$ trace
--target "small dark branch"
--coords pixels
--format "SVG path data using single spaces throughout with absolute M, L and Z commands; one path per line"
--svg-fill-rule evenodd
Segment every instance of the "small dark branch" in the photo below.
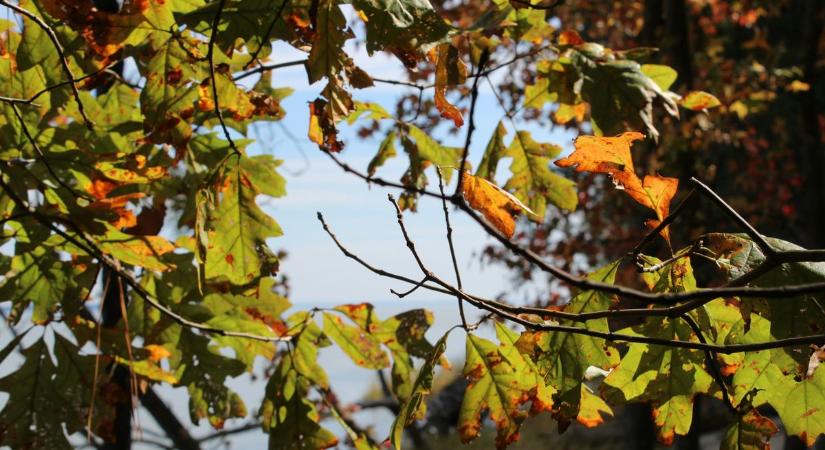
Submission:
M 695 178 L 691 178 L 691 182 L 705 195 L 724 211 L 745 230 L 746 234 L 757 244 L 766 256 L 767 259 L 772 259 L 776 257 L 776 251 L 754 227 L 737 212 L 709 187 Z
M 0 189 L 8 195 L 18 208 L 28 212 L 41 224 L 96 259 L 104 266 L 110 269 L 124 281 L 145 301 L 160 312 L 182 326 L 200 330 L 206 333 L 223 336 L 244 338 L 266 342 L 285 342 L 291 340 L 291 336 L 278 336 L 272 337 L 243 332 L 231 331 L 213 327 L 202 323 L 192 321 L 183 317 L 162 304 L 147 291 L 130 271 L 122 266 L 119 261 L 102 252 L 95 243 L 71 222 L 62 220 L 58 217 L 54 217 L 42 214 L 22 200 L 6 182 L 0 176 Z M 57 223 L 63 224 L 78 235 L 73 236 L 59 227 Z
M 549 49 L 554 49 L 554 46 L 543 46 L 532 50 L 526 53 L 521 55 L 517 54 L 514 57 L 507 61 L 484 71 L 480 71 L 477 75 L 471 75 L 471 77 L 485 77 L 496 71 L 500 69 L 508 66 L 517 62 L 522 59 L 533 56 L 542 52 Z
M 54 181 L 64 188 L 75 197 L 84 198 L 88 200 L 94 200 L 92 197 L 84 193 L 77 191 L 62 180 L 51 166 L 47 157 L 38 144 L 30 132 L 26 123 L 16 104 L 12 103 L 10 106 L 19 122 L 24 135 L 32 146 Z
M 325 152 L 339 167 L 347 173 L 350 173 L 362 179 L 368 183 L 373 183 L 383 187 L 391 187 L 417 193 L 417 194 L 441 199 L 441 195 L 413 185 L 406 185 L 386 180 L 382 178 L 370 176 L 353 168 L 341 160 L 331 152 Z
M 267 71 L 274 70 L 281 68 L 305 64 L 308 61 L 305 59 L 300 59 L 302 60 L 297 60 L 280 63 L 265 65 L 261 65 L 255 68 L 241 73 L 234 77 L 232 81 L 238 81 L 245 78 L 255 74 L 260 73 Z
M 644 248 L 669 225 L 683 212 L 686 206 L 696 192 L 696 188 L 693 188 L 675 209 L 655 227 L 649 231 L 637 245 L 633 248 L 629 254 L 629 256 L 635 260 Z
M 406 228 L 403 218 L 403 214 L 401 209 L 392 194 L 388 194 L 388 201 L 395 207 L 397 222 L 401 231 L 407 247 L 410 251 L 420 269 L 426 278 L 430 278 L 436 281 L 433 273 L 427 269 L 416 249 L 414 242 L 411 238 Z
M 214 111 L 217 116 L 224 134 L 225 139 L 227 140 L 230 147 L 237 156 L 243 155 L 234 142 L 226 125 L 221 109 L 217 89 L 216 75 L 214 61 L 214 49 L 215 43 L 218 33 L 218 27 L 225 4 L 227 0 L 219 0 L 216 13 L 212 23 L 210 38 L 208 44 L 207 58 L 209 66 L 210 79 L 214 105 Z
M 490 225 L 469 206 L 461 196 L 447 198 L 480 225 L 488 235 L 492 236 L 513 253 L 521 257 L 541 270 L 550 274 L 573 287 L 583 290 L 595 290 L 639 302 L 666 305 L 671 305 L 691 300 L 710 300 L 725 296 L 758 297 L 779 298 L 788 296 L 820 292 L 825 292 L 825 282 L 821 282 L 769 288 L 744 287 L 732 284 L 726 287 L 696 290 L 687 292 L 661 293 L 650 293 L 626 287 L 598 282 L 574 275 L 560 268 L 547 263 L 539 256 L 530 250 L 522 247 L 511 241 Z M 328 156 L 345 171 L 371 183 L 386 187 L 408 190 L 434 198 L 443 199 L 440 194 L 412 186 L 407 186 L 375 177 L 371 177 L 352 168 L 327 151 Z M 404 282 L 410 280 L 398 278 Z M 417 280 L 411 280 L 413 285 Z
M 534 4 L 528 1 L 524 0 L 509 0 L 516 4 L 520 5 L 525 8 L 531 9 L 542 10 L 552 10 L 564 3 L 564 0 L 557 0 L 550 3 L 546 3 Z
M 411 294 L 424 285 L 430 279 L 425 276 L 421 281 L 417 283 L 410 289 L 404 292 L 398 292 L 393 289 L 390 289 L 390 292 L 400 298 L 403 298 Z
M 86 125 L 90 130 L 93 129 L 93 123 L 87 116 L 76 85 L 78 80 L 74 76 L 69 64 L 63 48 L 58 39 L 54 30 L 39 17 L 33 13 L 15 4 L 10 3 L 5 0 L 0 0 L 0 5 L 7 7 L 30 19 L 42 29 L 48 36 L 59 55 L 62 67 L 68 78 L 68 83 L 71 87 L 74 98 L 78 105 L 78 110 Z
M 734 414 L 738 412 L 730 397 L 728 387 L 724 379 L 718 360 L 716 353 L 710 350 L 704 350 L 706 364 L 711 374 L 721 391 L 723 397 L 723 401 Z M 688 313 L 685 313 L 680 316 L 688 325 L 693 331 L 699 341 L 704 344 L 708 344 L 706 338 L 700 327 Z
M 380 78 L 372 78 L 373 81 L 377 83 L 393 85 L 400 86 L 404 86 L 417 89 L 417 90 L 421 91 L 435 87 L 433 84 L 422 85 L 410 82 L 395 80 L 386 79 Z
M 219 439 L 236 434 L 238 434 L 258 429 L 261 429 L 261 424 L 257 422 L 251 422 L 246 424 L 230 429 L 221 430 L 198 439 L 197 438 L 197 442 L 204 443 L 212 440 Z
M 25 99 L 9 97 L 4 96 L 0 96 L 0 101 L 7 103 L 14 104 L 19 104 L 28 106 L 39 107 L 42 105 L 34 103 L 29 99 Z
M 385 408 L 394 414 L 397 414 L 399 409 L 398 404 L 393 398 L 384 398 L 376 400 L 371 400 L 358 402 L 357 405 L 360 409 L 364 409 Z
M 261 43 L 255 51 L 251 54 L 249 62 L 245 66 L 244 68 L 248 68 L 251 65 L 257 60 L 258 56 L 262 50 L 267 44 L 274 26 L 281 17 L 282 13 L 290 0 L 283 0 L 280 7 L 276 12 L 261 39 Z
M 447 241 L 449 248 L 457 286 L 459 290 L 463 289 L 462 283 L 452 236 L 453 232 L 453 229 L 451 225 L 444 188 L 442 172 L 440 168 L 436 167 L 439 185 L 439 191 L 442 197 L 442 204 L 445 220 Z M 465 314 L 463 301 L 460 296 L 457 296 L 460 317 L 462 325 L 466 331 L 468 330 L 468 326 Z
M 4 226 L 6 222 L 10 221 L 14 221 L 21 218 L 26 217 L 30 215 L 31 214 L 27 212 L 23 212 L 21 213 L 13 214 L 8 217 L 0 219 L 0 226 Z
M 153 388 L 149 387 L 145 392 L 140 395 L 140 400 L 143 406 L 147 409 L 158 424 L 172 441 L 175 448 L 182 450 L 200 450 L 199 442 L 191 436 L 186 428 L 157 394 Z
M 729 354 L 810 344 L 822 344 L 825 340 L 825 334 L 795 337 L 760 343 L 744 344 L 718 345 L 708 343 L 656 338 L 601 331 L 566 325 L 533 322 L 520 314 L 527 313 L 542 316 L 570 318 L 580 322 L 600 317 L 641 316 L 659 316 L 676 317 L 716 298 L 728 296 L 725 288 L 719 288 L 673 294 L 683 296 L 701 293 L 707 296 L 701 299 L 695 299 L 695 303 L 657 309 L 613 310 L 577 314 L 546 310 L 535 308 L 513 307 L 471 296 L 449 284 L 430 271 L 421 263 L 414 246 L 410 246 L 410 242 L 402 217 L 399 224 L 407 242 L 422 271 L 435 283 L 452 295 L 458 296 L 474 306 L 532 330 L 563 332 L 600 338 L 613 342 L 630 342 Z M 336 244 L 349 256 L 367 267 L 371 267 L 354 255 L 348 252 L 336 239 Z M 396 206 L 396 213 L 400 216 L 400 209 L 391 197 L 390 201 Z M 388 274 L 392 278 L 404 280 L 404 277 Z M 378 274 L 387 273 L 378 269 L 373 271 Z M 411 284 L 415 280 L 407 279 Z M 327 232 L 333 237 L 331 233 L 327 227 Z M 759 289 L 750 289 L 751 292 Z M 825 289 L 825 283 L 821 288 Z
M 475 110 L 478 97 L 480 75 L 489 59 L 489 52 L 486 48 L 481 54 L 472 87 L 468 123 L 468 127 L 460 165 L 458 168 L 459 173 L 457 185 L 453 196 L 458 196 L 461 191 L 464 177 L 465 167 L 469 153 L 471 142 L 475 129 Z

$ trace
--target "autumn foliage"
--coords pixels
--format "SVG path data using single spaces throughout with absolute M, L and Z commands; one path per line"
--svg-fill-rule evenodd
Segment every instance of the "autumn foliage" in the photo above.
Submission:
M 722 449 L 764 449 L 779 427 L 811 446 L 825 430 L 825 308 L 825 253 L 764 235 L 703 181 L 705 169 L 678 174 L 674 164 L 652 164 L 649 155 L 673 127 L 710 121 L 715 108 L 746 116 L 757 100 L 723 101 L 729 93 L 677 87 L 678 72 L 661 61 L 650 46 L 611 47 L 608 38 L 574 25 L 591 20 L 589 9 L 567 9 L 559 30 L 552 2 L 505 0 L 431 3 L 427 0 L 128 0 L 115 12 L 81 0 L 0 0 L 9 20 L 0 20 L 0 268 L 0 307 L 14 335 L 0 350 L 0 361 L 18 366 L 3 371 L 0 390 L 9 395 L 0 412 L 0 445 L 16 448 L 69 448 L 83 438 L 95 445 L 131 445 L 131 412 L 162 384 L 183 388 L 188 395 L 189 421 L 220 430 L 248 417 L 268 435 L 270 449 L 351 447 L 366 449 L 410 447 L 405 432 L 418 433 L 434 388 L 434 374 L 450 365 L 444 354 L 449 333 L 465 333 L 464 390 L 455 429 L 466 444 L 493 427 L 498 449 L 517 442 L 525 419 L 549 413 L 564 429 L 572 422 L 595 428 L 628 403 L 650 404 L 658 440 L 667 446 L 690 432 L 696 398 L 709 398 L 729 413 Z M 289 303 L 281 255 L 270 247 L 274 238 L 290 239 L 259 200 L 287 195 L 279 158 L 249 151 L 253 124 L 283 120 L 282 100 L 292 94 L 291 86 L 274 87 L 272 74 L 286 66 L 303 66 L 309 83 L 319 83 L 319 96 L 309 103 L 306 139 L 347 173 L 388 191 L 406 245 L 421 274 L 411 278 L 360 258 L 318 213 L 320 224 L 330 237 L 329 249 L 404 287 L 399 297 L 418 289 L 457 299 L 461 313 L 445 336 L 428 339 L 433 313 L 416 307 L 391 317 L 379 317 L 369 303 L 300 310 Z M 512 297 L 484 298 L 461 284 L 449 215 L 466 214 L 519 263 L 556 281 L 555 302 L 524 306 Z M 610 220 L 641 236 L 632 247 L 601 247 L 599 262 L 577 271 L 544 256 L 528 236 L 563 217 L 588 217 L 593 199 L 630 199 L 644 219 L 614 215 Z M 337 399 L 318 350 L 333 345 L 366 372 L 388 371 L 387 399 L 396 419 L 388 431 L 360 427 Z M 418 210 L 422 195 L 441 203 L 454 274 L 435 274 L 418 253 L 403 217 Z M 403 79 L 383 80 L 360 68 L 351 43 L 394 56 L 406 69 Z M 735 232 L 707 227 L 697 236 L 676 233 L 674 224 L 700 208 L 717 210 L 739 228 Z M 265 363 L 266 387 L 262 403 L 251 406 L 227 381 L 254 370 L 256 361 Z M 366 168 L 350 166 L 345 126 L 380 139 Z M 487 88 L 501 108 L 498 124 L 490 130 L 476 128 L 480 91 Z M 361 99 L 359 91 L 386 83 L 404 90 L 395 109 Z M 543 142 L 539 130 L 560 125 L 579 132 L 572 144 Z M 303 60 L 274 63 L 273 44 L 289 45 L 306 55 Z M 384 177 L 385 163 L 401 155 L 409 162 L 399 180 Z M 178 448 L 198 445 L 180 424 L 168 437 Z M 803 92 L 811 87 L 791 72 L 780 74 L 789 92 Z M 747 7 L 739 26 L 753 26 L 765 10 Z M 463 146 L 445 145 L 448 133 L 461 135 Z M 703 127 L 695 126 L 689 138 L 704 143 Z M 494 330 L 495 340 L 478 335 L 480 325 Z M 579 224 L 594 235 L 600 224 Z M 484 312 L 479 322 L 464 309 Z M 470 150 L 481 139 L 481 153 Z

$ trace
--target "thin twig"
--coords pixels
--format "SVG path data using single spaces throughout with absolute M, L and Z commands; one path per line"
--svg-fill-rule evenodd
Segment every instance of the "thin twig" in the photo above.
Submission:
M 261 65 L 253 69 L 241 73 L 234 77 L 233 76 L 233 81 L 238 81 L 252 75 L 263 72 L 291 66 L 302 65 L 308 61 L 305 59 L 300 59 L 302 60 L 297 60 L 280 63 L 271 64 L 267 65 Z
M 461 159 L 458 169 L 459 173 L 457 185 L 454 194 L 456 198 L 461 191 L 463 183 L 465 170 L 466 165 L 472 138 L 475 131 L 475 110 L 478 97 L 479 86 L 478 85 L 481 78 L 478 76 L 483 70 L 489 58 L 489 52 L 486 48 L 480 55 L 475 77 L 472 85 L 469 114 L 468 123 L 468 127 Z
M 257 60 L 259 54 L 266 45 L 272 31 L 275 25 L 280 18 L 281 20 L 281 15 L 290 0 L 283 0 L 280 7 L 276 12 L 267 28 L 265 33 L 262 38 L 260 44 L 255 51 L 251 54 L 249 62 L 243 68 L 247 68 L 253 63 Z
M 446 198 L 460 208 L 482 227 L 488 235 L 492 236 L 513 253 L 521 257 L 541 270 L 554 276 L 565 283 L 580 290 L 596 290 L 630 300 L 661 305 L 672 305 L 682 302 L 699 299 L 708 301 L 723 296 L 779 298 L 788 296 L 819 292 L 825 292 L 825 282 L 819 282 L 795 285 L 764 288 L 739 286 L 731 284 L 725 287 L 701 289 L 693 291 L 679 292 L 650 293 L 623 286 L 607 284 L 571 274 L 563 269 L 548 263 L 530 249 L 524 248 L 512 241 L 490 225 L 467 204 L 461 196 Z M 370 176 L 351 167 L 329 152 L 324 152 L 343 170 L 371 183 L 382 186 L 411 191 L 426 196 L 439 199 L 445 198 L 438 193 L 429 191 L 425 189 L 394 182 L 378 177 Z
M 393 289 L 390 289 L 390 292 L 400 298 L 403 298 L 409 295 L 425 284 L 430 279 L 425 276 L 422 280 L 415 284 L 412 288 L 407 291 L 403 292 L 398 292 Z
M 447 239 L 456 280 L 456 285 L 459 290 L 463 289 L 462 283 L 455 250 L 452 236 L 453 232 L 448 211 L 446 197 L 444 190 L 443 177 L 440 167 L 436 166 L 436 171 L 438 176 L 439 190 L 442 196 L 442 205 L 445 219 L 446 233 Z M 460 317 L 462 325 L 466 331 L 468 330 L 468 326 L 465 314 L 463 301 L 460 296 L 457 296 Z
M 75 197 L 84 198 L 88 200 L 94 200 L 94 198 L 82 192 L 77 191 L 62 180 L 54 170 L 49 162 L 47 157 L 30 132 L 26 123 L 16 104 L 12 103 L 10 106 L 19 122 L 24 135 L 32 146 L 50 175 L 54 180 L 57 183 L 64 188 Z
M 77 81 L 69 65 L 68 60 L 54 30 L 39 17 L 33 13 L 15 4 L 10 3 L 5 0 L 0 0 L 0 4 L 9 8 L 30 19 L 42 29 L 48 36 L 59 55 L 62 67 L 68 78 L 68 82 L 71 87 L 74 98 L 78 105 L 78 111 L 83 119 L 88 129 L 92 130 L 95 125 L 87 116 L 76 85 Z
M 534 322 L 518 314 L 511 313 L 491 304 L 478 301 L 446 282 L 431 271 L 424 265 L 420 256 L 417 252 L 404 223 L 400 208 L 390 194 L 389 199 L 395 208 L 399 226 L 406 244 L 423 273 L 433 281 L 454 295 L 459 295 L 468 302 L 479 308 L 495 314 L 509 321 L 523 326 L 532 330 L 562 332 L 601 338 L 611 342 L 626 342 L 646 344 L 730 354 L 810 344 L 820 344 L 825 341 L 825 334 L 801 336 L 759 343 L 718 345 L 705 342 L 684 341 L 601 331 L 585 328 L 544 322 L 540 323 Z
M 226 125 L 220 106 L 219 98 L 217 90 L 217 85 L 214 61 L 214 49 L 215 43 L 218 33 L 218 27 L 225 4 L 227 0 L 219 0 L 216 13 L 212 23 L 210 38 L 208 42 L 207 60 L 209 65 L 210 80 L 214 106 L 214 110 L 217 116 L 224 134 L 224 136 L 233 152 L 239 156 L 242 155 L 232 138 Z
M 701 192 L 715 203 L 742 227 L 750 238 L 755 241 L 766 256 L 766 258 L 771 259 L 776 257 L 776 251 L 755 228 L 710 188 L 696 178 L 689 179 Z

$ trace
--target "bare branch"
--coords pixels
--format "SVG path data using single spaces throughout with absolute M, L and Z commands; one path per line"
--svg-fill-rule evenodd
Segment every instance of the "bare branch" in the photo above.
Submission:
M 437 176 L 438 174 L 439 190 L 442 197 L 442 204 L 445 220 L 446 234 L 457 285 L 458 289 L 462 290 L 462 283 L 455 250 L 452 236 L 453 230 L 450 221 L 446 198 L 444 190 L 443 179 L 441 168 L 436 166 Z M 460 296 L 457 296 L 460 317 L 462 325 L 465 329 L 468 329 L 468 325 L 466 320 L 463 301 Z

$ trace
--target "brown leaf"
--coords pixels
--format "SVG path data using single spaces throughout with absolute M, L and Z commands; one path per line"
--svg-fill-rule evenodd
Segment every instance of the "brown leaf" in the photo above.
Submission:
M 440 112 L 442 117 L 447 118 L 453 121 L 456 127 L 461 127 L 464 122 L 462 114 L 460 110 L 446 99 L 446 92 L 448 87 L 460 85 L 466 81 L 467 69 L 465 65 L 461 59 L 457 49 L 450 44 L 441 44 L 429 52 L 429 59 L 436 64 L 435 77 L 435 103 L 436 107 Z

